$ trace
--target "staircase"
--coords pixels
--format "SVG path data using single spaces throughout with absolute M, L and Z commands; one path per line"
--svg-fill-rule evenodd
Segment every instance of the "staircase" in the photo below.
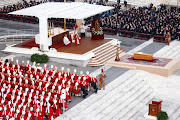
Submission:
M 106 61 L 110 60 L 111 58 L 115 58 L 117 50 L 117 46 L 113 45 L 113 44 L 109 42 L 91 51 L 92 52 L 94 53 L 94 57 L 92 58 L 88 64 L 90 66 L 97 66 L 104 65 Z M 120 55 L 123 51 L 124 53 L 124 50 L 120 48 L 119 49 L 119 53 Z
M 180 58 L 180 49 L 179 51 L 180 47 L 180 41 L 175 40 L 169 44 L 171 45 L 170 46 L 166 46 L 164 47 L 154 54 L 154 55 L 163 57 L 172 58 Z
M 131 70 L 130 70 L 124 74 L 116 79 L 117 80 L 114 80 L 106 86 L 106 90 L 102 90 L 98 91 L 98 94 L 94 94 L 89 97 L 78 104 L 65 113 L 64 115 L 59 117 L 60 120 L 60 118 L 75 120 L 108 120 L 112 119 L 117 120 L 128 120 L 133 117 L 134 114 L 136 113 L 151 100 L 154 98 L 155 94 L 153 94 L 153 89 L 150 88 L 146 83 L 141 75 Z
M 125 73 L 114 80 L 107 85 L 105 90 L 99 90 L 97 94 L 93 94 L 69 110 L 65 112 L 66 113 L 60 116 L 55 120 L 63 119 L 70 120 L 151 120 L 144 117 L 144 116 L 147 112 L 148 114 L 149 104 L 150 104 L 152 100 L 156 100 L 159 99 L 156 92 L 150 86 L 147 81 L 147 77 L 141 72 L 143 71 L 134 70 L 130 70 Z M 160 99 L 163 101 L 162 106 L 162 111 L 166 111 L 169 117 L 169 120 L 180 120 L 180 106 L 179 101 L 170 100 L 163 99 L 165 98 Z
M 169 120 L 180 120 L 180 106 L 178 105 L 174 105 L 174 109 L 172 109 L 168 112 L 167 113 L 169 116 Z

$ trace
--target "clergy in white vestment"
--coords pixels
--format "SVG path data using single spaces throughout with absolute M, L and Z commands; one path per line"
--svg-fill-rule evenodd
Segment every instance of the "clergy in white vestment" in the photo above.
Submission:
M 69 40 L 67 36 L 67 35 L 66 33 L 63 39 L 63 43 L 64 41 L 65 46 L 70 47 L 71 46 L 71 42 Z
M 80 29 L 81 27 L 81 37 L 85 37 L 85 27 L 83 23 L 82 22 Z

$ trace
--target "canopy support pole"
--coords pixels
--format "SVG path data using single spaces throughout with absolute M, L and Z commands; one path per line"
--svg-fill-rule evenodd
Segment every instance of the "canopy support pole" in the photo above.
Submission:
M 39 26 L 40 40 L 40 50 L 43 51 L 49 51 L 49 47 L 48 32 L 48 18 L 44 17 L 39 17 Z
M 66 30 L 66 18 L 64 18 L 64 30 Z

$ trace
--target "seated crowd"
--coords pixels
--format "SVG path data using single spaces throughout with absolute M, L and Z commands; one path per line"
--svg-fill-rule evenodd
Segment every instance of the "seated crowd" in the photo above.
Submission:
M 133 31 L 136 32 L 149 34 L 154 35 L 158 35 L 165 36 L 167 32 L 167 30 L 170 30 L 172 36 L 173 35 L 176 39 L 177 37 L 177 31 L 179 31 L 180 29 L 180 16 L 176 15 L 176 11 L 174 10 L 171 11 L 170 9 L 164 9 L 164 7 L 158 8 L 150 6 L 151 7 L 139 7 L 138 9 L 132 8 L 128 10 L 121 13 L 110 16 L 107 15 L 101 19 L 102 21 L 102 26 L 114 29 L 123 30 Z
M 28 2 L 25 0 L 23 0 L 22 4 L 21 2 L 19 2 L 16 4 L 5 6 L 2 8 L 0 8 L 0 13 L 7 13 L 15 11 L 26 8 L 30 7 L 43 3 L 47 2 L 49 0 L 40 0 L 42 1 L 31 0 Z
M 110 4 L 106 2 L 98 2 L 95 4 L 100 5 L 114 7 L 114 9 L 112 10 L 107 11 L 102 13 L 103 14 L 98 14 L 98 15 L 86 18 L 84 22 L 85 22 L 85 25 L 91 24 L 91 22 L 92 22 L 94 17 L 103 18 L 105 16 L 111 16 L 119 13 L 121 9 L 121 5 L 119 4 Z M 91 0 L 90 3 L 90 4 L 94 4 Z
M 152 6 L 154 5 L 152 4 L 148 7 L 140 7 L 136 9 L 137 8 L 129 8 L 131 9 L 125 11 L 119 12 L 119 7 L 115 7 L 115 9 L 102 14 L 98 16 L 101 19 L 102 23 L 101 27 L 106 28 L 113 29 L 113 30 L 115 33 L 116 34 L 118 30 L 122 30 L 131 31 L 135 32 L 148 34 L 152 35 L 156 35 L 165 36 L 168 30 L 170 30 L 170 33 L 172 37 L 173 35 L 173 39 L 177 39 L 179 35 L 178 32 L 180 32 L 180 13 L 178 14 L 176 13 L 176 9 L 172 7 L 171 9 L 166 9 L 166 6 L 162 5 L 158 8 Z M 90 23 L 93 19 L 92 17 L 86 20 L 86 23 Z
M 68 110 L 68 102 L 72 101 L 71 97 L 72 95 L 77 96 L 82 96 L 85 98 L 87 95 L 89 90 L 92 89 L 96 93 L 98 88 L 97 87 L 97 79 L 93 76 L 92 78 L 87 71 L 85 76 L 81 70 L 80 75 L 77 75 L 75 68 L 74 73 L 70 73 L 70 69 L 67 69 L 67 72 L 64 71 L 64 67 L 61 68 L 61 71 L 58 71 L 57 67 L 54 68 L 52 64 L 50 69 L 47 69 L 47 65 L 45 63 L 44 68 L 40 67 L 40 63 L 35 66 L 35 61 L 31 67 L 28 60 L 26 66 L 23 60 L 20 66 L 17 59 L 15 64 L 12 59 L 10 63 L 2 61 L 4 60 L 1 57 L 0 64 L 0 116 L 7 120 L 13 118 L 16 120 L 24 119 L 25 120 L 43 120 L 44 117 L 50 120 L 54 118 L 59 116 L 63 110 Z

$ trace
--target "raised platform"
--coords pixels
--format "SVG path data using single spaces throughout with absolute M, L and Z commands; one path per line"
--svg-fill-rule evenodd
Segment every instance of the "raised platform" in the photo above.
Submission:
M 104 44 L 108 44 L 113 45 L 117 44 L 117 40 L 113 39 L 94 40 L 91 40 L 91 38 L 85 37 L 81 40 L 81 44 L 77 46 L 75 45 L 73 45 L 70 47 L 63 46 L 57 49 L 50 50 L 49 52 L 43 52 L 39 51 L 37 47 L 30 47 L 22 46 L 23 42 L 22 44 L 14 45 L 6 47 L 3 51 L 6 52 L 16 54 L 20 54 L 24 56 L 30 57 L 32 54 L 37 53 L 42 54 L 46 54 L 49 56 L 50 60 L 51 61 L 52 61 L 65 64 L 73 65 L 85 67 L 88 64 L 92 57 L 94 57 L 94 52 L 92 51 L 99 47 L 103 46 Z
M 115 61 L 114 58 L 106 62 L 106 66 L 107 65 L 118 67 L 129 69 L 137 69 L 146 71 L 152 73 L 167 77 L 169 76 L 178 69 L 180 68 L 180 59 L 174 59 L 166 58 L 154 57 L 155 60 L 153 61 L 147 61 L 139 60 L 129 59 L 133 57 L 133 55 L 131 54 L 126 54 L 124 53 L 120 55 L 120 61 Z

